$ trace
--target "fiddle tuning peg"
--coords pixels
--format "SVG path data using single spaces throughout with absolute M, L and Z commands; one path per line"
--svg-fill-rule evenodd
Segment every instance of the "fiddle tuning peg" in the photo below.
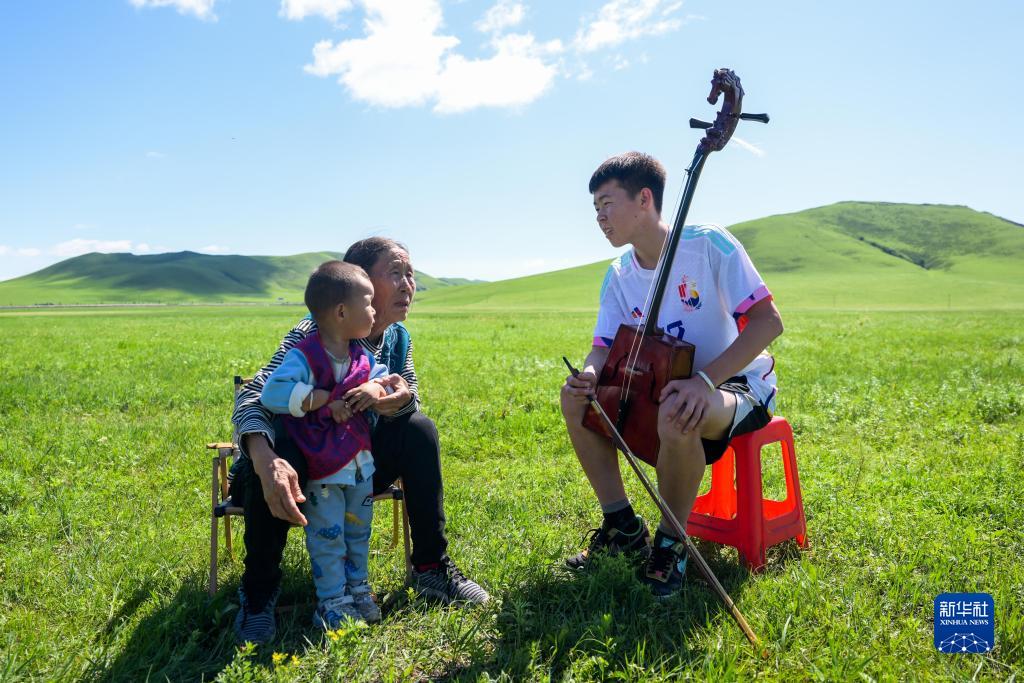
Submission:
M 756 121 L 767 124 L 769 121 L 769 115 L 765 113 L 761 114 L 755 114 L 741 113 L 739 117 L 742 120 Z
M 701 129 L 705 130 L 710 129 L 713 125 L 712 123 L 700 120 L 692 117 L 689 121 L 690 128 Z

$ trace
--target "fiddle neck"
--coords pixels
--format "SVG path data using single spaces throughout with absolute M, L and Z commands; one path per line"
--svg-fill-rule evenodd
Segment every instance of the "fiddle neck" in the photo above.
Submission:
M 675 214 L 675 218 L 659 260 L 653 300 L 649 308 L 650 314 L 646 316 L 642 324 L 642 335 L 647 336 L 657 336 L 663 334 L 657 323 L 663 298 L 668 282 L 678 244 L 684 229 L 687 216 L 698 181 L 707 155 L 699 145 L 690 167 L 686 169 L 687 181 Z

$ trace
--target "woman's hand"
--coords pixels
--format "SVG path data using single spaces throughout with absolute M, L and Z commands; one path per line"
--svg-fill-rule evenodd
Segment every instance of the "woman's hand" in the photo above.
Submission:
M 377 400 L 376 412 L 381 415 L 389 416 L 394 414 L 407 405 L 412 398 L 412 391 L 403 376 L 393 373 L 377 381 L 385 390 L 389 388 L 393 391 Z
M 297 525 L 306 526 L 308 522 L 297 505 L 306 500 L 299 484 L 298 474 L 287 461 L 276 454 L 265 437 L 260 434 L 249 434 L 244 436 L 246 450 L 252 460 L 255 473 L 259 479 L 268 508 L 274 517 Z
M 369 408 L 374 408 L 380 398 L 386 394 L 385 388 L 375 381 L 370 381 L 350 390 L 344 394 L 343 399 L 353 413 L 360 412 Z

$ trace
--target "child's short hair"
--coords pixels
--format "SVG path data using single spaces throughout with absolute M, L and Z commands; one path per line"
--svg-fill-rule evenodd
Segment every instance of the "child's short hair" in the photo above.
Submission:
M 660 162 L 650 155 L 636 151 L 632 151 L 611 157 L 602 163 L 593 174 L 589 183 L 589 192 L 592 194 L 605 183 L 610 180 L 616 180 L 627 192 L 632 200 L 645 186 L 651 190 L 656 210 L 660 215 L 666 178 L 666 171 Z
M 332 260 L 323 263 L 315 269 L 310 276 L 305 290 L 304 299 L 305 304 L 315 319 L 339 304 L 346 302 L 361 281 L 369 282 L 368 276 L 361 266 L 337 260 Z

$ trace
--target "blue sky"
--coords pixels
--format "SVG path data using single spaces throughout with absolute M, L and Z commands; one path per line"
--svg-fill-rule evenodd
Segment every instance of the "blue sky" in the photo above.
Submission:
M 689 116 L 712 118 L 714 109 L 704 101 L 714 67 L 731 66 L 743 79 L 746 111 L 770 113 L 771 125 L 742 124 L 729 148 L 709 159 L 690 214 L 691 221 L 734 222 L 846 200 L 963 204 L 1024 223 L 1019 120 L 1024 109 L 1019 42 L 1024 2 L 731 2 L 660 0 L 96 0 L 86 3 L 37 1 L 0 3 L 0 280 L 88 251 L 206 251 L 212 253 L 279 254 L 336 250 L 366 235 L 391 235 L 409 244 L 416 267 L 433 275 L 500 279 L 611 258 L 615 253 L 597 229 L 586 188 L 590 173 L 606 156 L 631 149 L 650 151 L 669 168 L 668 215 L 700 134 L 685 127 Z

